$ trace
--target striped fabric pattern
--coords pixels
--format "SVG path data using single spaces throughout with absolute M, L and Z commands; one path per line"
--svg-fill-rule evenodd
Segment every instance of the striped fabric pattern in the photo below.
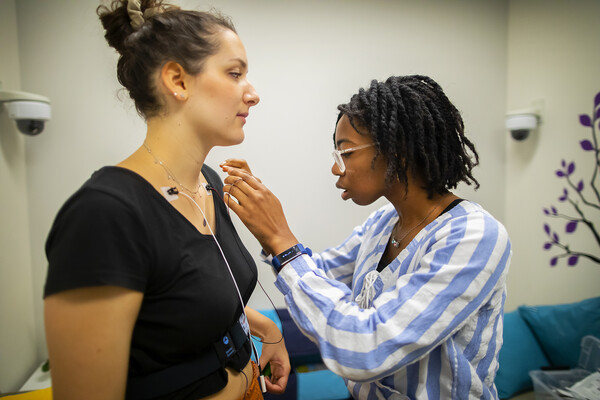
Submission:
M 283 268 L 277 278 L 276 285 L 283 294 L 291 314 L 302 331 L 318 345 L 325 364 L 330 370 L 346 379 L 348 388 L 355 399 L 498 399 L 497 392 L 493 383 L 498 366 L 498 354 L 502 341 L 502 325 L 503 307 L 506 294 L 505 281 L 511 254 L 510 240 L 504 227 L 478 204 L 464 200 L 422 229 L 393 262 L 380 272 L 375 271 L 399 216 L 390 203 L 376 211 L 339 246 L 314 255 L 298 257 Z

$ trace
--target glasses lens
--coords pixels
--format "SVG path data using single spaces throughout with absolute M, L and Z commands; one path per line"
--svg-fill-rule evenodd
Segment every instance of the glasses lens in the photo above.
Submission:
M 334 159 L 335 162 L 340 170 L 341 173 L 345 172 L 345 165 L 341 156 L 339 152 L 337 151 L 333 151 L 332 155 Z

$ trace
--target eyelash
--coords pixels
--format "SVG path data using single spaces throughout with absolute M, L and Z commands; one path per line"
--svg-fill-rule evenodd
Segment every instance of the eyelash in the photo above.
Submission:
M 242 75 L 241 73 L 235 72 L 230 72 L 230 74 L 233 78 L 237 79 L 241 77 Z

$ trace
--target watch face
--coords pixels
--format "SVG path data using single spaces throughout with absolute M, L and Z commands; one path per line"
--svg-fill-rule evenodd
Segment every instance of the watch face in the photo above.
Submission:
M 303 254 L 308 254 L 306 255 L 312 256 L 312 251 L 308 248 L 304 248 L 303 244 L 297 244 L 279 254 L 272 259 L 272 264 L 278 273 L 282 267 L 288 262 Z
M 296 245 L 278 255 L 277 258 L 282 262 L 284 262 L 290 258 L 296 255 L 300 252 L 297 246 L 298 245 Z
M 274 257 L 273 258 L 272 263 L 278 272 L 282 267 L 285 263 L 291 260 L 297 256 L 302 253 L 298 245 L 294 245 L 294 246 L 288 249 Z

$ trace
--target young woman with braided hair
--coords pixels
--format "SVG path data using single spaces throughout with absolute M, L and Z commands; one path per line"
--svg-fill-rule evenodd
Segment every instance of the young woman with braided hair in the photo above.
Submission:
M 133 154 L 115 166 L 102 167 L 66 202 L 55 219 L 45 247 L 49 264 L 45 292 L 45 322 L 54 400 L 189 399 L 262 399 L 258 366 L 250 360 L 253 349 L 250 334 L 264 339 L 259 364 L 271 366 L 272 376 L 265 381 L 267 392 L 283 393 L 290 370 L 289 358 L 280 332 L 273 321 L 246 306 L 257 282 L 257 267 L 238 237 L 223 200 L 223 184 L 216 172 L 203 164 L 212 147 L 237 145 L 245 138 L 243 129 L 250 108 L 259 103 L 259 97 L 247 78 L 248 63 L 244 47 L 229 19 L 216 13 L 183 10 L 157 0 L 116 0 L 97 9 L 109 44 L 120 54 L 116 74 L 148 125 L 145 140 Z
M 225 192 L 234 199 L 229 204 L 263 246 L 266 261 L 271 261 L 277 274 L 276 285 L 283 294 L 292 316 L 303 332 L 317 344 L 327 368 L 346 379 L 350 394 L 357 399 L 474 399 L 498 397 L 494 383 L 502 337 L 503 306 L 506 293 L 505 281 L 511 254 L 511 245 L 505 228 L 479 205 L 450 193 L 461 182 L 478 185 L 471 171 L 479 160 L 474 146 L 465 136 L 461 116 L 437 83 L 427 76 L 390 77 L 384 82 L 373 81 L 368 89 L 362 89 L 346 104 L 340 105 L 334 138 L 334 163 L 332 169 L 344 200 L 352 199 L 358 205 L 368 205 L 383 196 L 390 202 L 373 213 L 340 245 L 315 255 L 301 244 L 290 230 L 278 199 L 252 175 L 245 160 L 229 160 L 221 166 L 229 175 L 225 180 Z

